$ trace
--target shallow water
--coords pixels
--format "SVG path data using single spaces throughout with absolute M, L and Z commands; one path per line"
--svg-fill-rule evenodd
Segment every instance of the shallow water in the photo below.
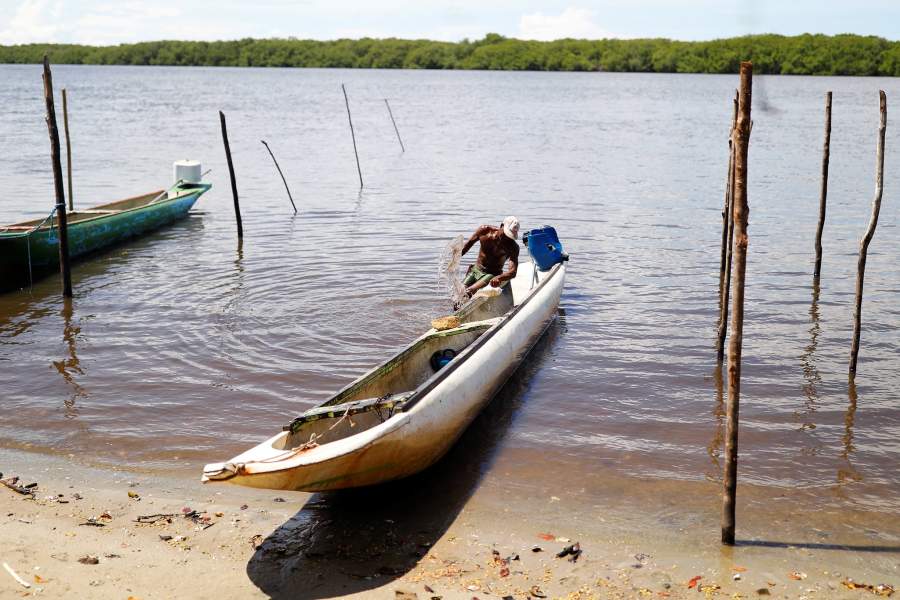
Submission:
M 59 66 L 54 70 L 55 86 L 69 88 L 76 204 L 83 207 L 165 187 L 171 179 L 171 161 L 188 156 L 202 161 L 214 186 L 185 221 L 81 263 L 74 269 L 75 307 L 66 311 L 54 276 L 25 291 L 0 296 L 1 445 L 77 456 L 86 461 L 197 473 L 204 461 L 224 459 L 267 436 L 420 333 L 447 305 L 435 274 L 441 251 L 452 237 L 515 213 L 525 228 L 553 223 L 572 257 L 559 320 L 541 357 L 516 380 L 517 408 L 485 469 L 509 469 L 510 486 L 529 485 L 549 471 L 553 486 L 582 486 L 585 474 L 598 471 L 677 481 L 719 479 L 723 409 L 714 351 L 722 201 L 734 77 L 693 75 L 284 70 Z M 750 157 L 750 234 L 741 408 L 741 482 L 800 489 L 837 506 L 886 510 L 900 509 L 897 305 L 898 271 L 898 129 L 888 125 L 884 203 L 868 261 L 857 389 L 848 390 L 847 373 L 857 246 L 868 220 L 872 195 L 879 86 L 900 99 L 900 79 L 767 77 L 758 79 Z M 0 223 L 46 215 L 53 202 L 38 66 L 0 66 L 0 198 Z M 814 303 L 811 274 L 817 213 L 824 90 L 834 90 L 831 176 L 821 291 Z M 221 108 L 227 115 L 246 231 L 238 245 L 217 113 Z M 360 193 L 340 83 L 347 83 L 366 187 Z M 301 212 L 295 216 L 261 138 L 271 144 Z M 382 100 L 389 97 L 407 151 L 402 154 Z

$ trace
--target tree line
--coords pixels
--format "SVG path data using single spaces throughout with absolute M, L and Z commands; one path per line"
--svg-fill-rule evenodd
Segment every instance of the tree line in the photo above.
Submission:
M 322 41 L 293 39 L 245 39 L 229 41 L 160 41 L 104 46 L 64 44 L 33 44 L 0 46 L 0 63 L 40 63 L 45 54 L 56 64 L 216 66 L 301 67 L 313 68 L 458 69 L 550 71 L 662 72 L 669 73 L 737 73 L 741 60 L 753 60 L 755 73 L 813 75 L 900 76 L 900 42 L 873 36 L 808 34 L 793 36 L 767 34 L 706 41 L 689 42 L 664 39 L 628 39 L 529 41 L 489 34 L 480 40 L 455 42 L 398 39 L 394 38 Z

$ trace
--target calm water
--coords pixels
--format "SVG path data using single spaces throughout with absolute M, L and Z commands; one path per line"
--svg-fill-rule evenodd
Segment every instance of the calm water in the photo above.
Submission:
M 91 462 L 198 473 L 204 461 L 225 459 L 268 435 L 415 336 L 446 308 L 436 281 L 437 258 L 448 239 L 513 213 L 528 227 L 554 223 L 572 257 L 561 315 L 538 359 L 514 385 L 518 406 L 495 453 L 527 458 L 530 477 L 552 465 L 555 481 L 578 486 L 587 473 L 612 472 L 642 477 L 700 481 L 719 478 L 723 411 L 714 354 L 722 199 L 734 76 L 57 67 L 56 85 L 70 90 L 76 205 L 86 206 L 161 188 L 170 182 L 173 159 L 201 159 L 214 185 L 187 220 L 76 266 L 74 310 L 64 311 L 55 277 L 24 291 L 0 296 L 0 445 L 74 455 Z M 899 509 L 900 409 L 898 344 L 900 135 L 892 122 L 888 127 L 884 205 L 868 261 L 857 389 L 848 389 L 847 374 L 857 243 L 867 223 L 873 191 L 878 88 L 900 99 L 900 80 L 759 77 L 750 154 L 750 235 L 742 397 L 741 482 L 805 489 L 840 506 Z M 46 215 L 53 202 L 39 67 L 1 67 L 0 100 L 0 223 Z M 823 92 L 834 89 L 831 182 L 821 293 L 814 305 L 811 276 L 822 135 Z M 243 210 L 245 240 L 238 246 L 217 112 L 226 112 Z M 366 186 L 360 194 L 340 83 L 347 83 Z M 267 140 L 281 163 L 301 211 L 296 218 L 261 139 Z M 401 154 L 384 102 L 389 97 L 408 151 Z

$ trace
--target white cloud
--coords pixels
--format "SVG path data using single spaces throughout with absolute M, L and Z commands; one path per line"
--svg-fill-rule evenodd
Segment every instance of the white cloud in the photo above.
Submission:
M 184 33 L 183 29 L 179 28 L 181 12 L 178 8 L 144 4 L 132 1 L 115 4 L 98 4 L 78 17 L 72 32 L 73 36 L 80 41 L 92 44 L 111 44 L 142 39 L 160 39 L 164 37 L 173 37 L 172 33 Z
M 559 15 L 545 15 L 540 12 L 528 15 L 522 15 L 520 19 L 518 38 L 547 41 L 565 38 L 594 39 L 618 37 L 602 28 L 595 21 L 596 11 L 580 8 L 568 7 Z
M 58 24 L 58 20 L 61 14 L 62 1 L 38 0 L 24 0 L 10 19 L 6 27 L 0 31 L 0 44 L 22 44 L 26 43 L 56 41 L 61 28 Z

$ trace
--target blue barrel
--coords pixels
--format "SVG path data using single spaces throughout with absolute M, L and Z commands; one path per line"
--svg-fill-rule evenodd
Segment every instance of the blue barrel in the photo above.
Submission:
M 555 265 L 568 259 L 568 255 L 564 252 L 560 241 L 554 228 L 550 226 L 542 226 L 544 227 L 530 230 L 524 234 L 523 240 L 528 249 L 531 256 L 540 271 L 547 271 Z

